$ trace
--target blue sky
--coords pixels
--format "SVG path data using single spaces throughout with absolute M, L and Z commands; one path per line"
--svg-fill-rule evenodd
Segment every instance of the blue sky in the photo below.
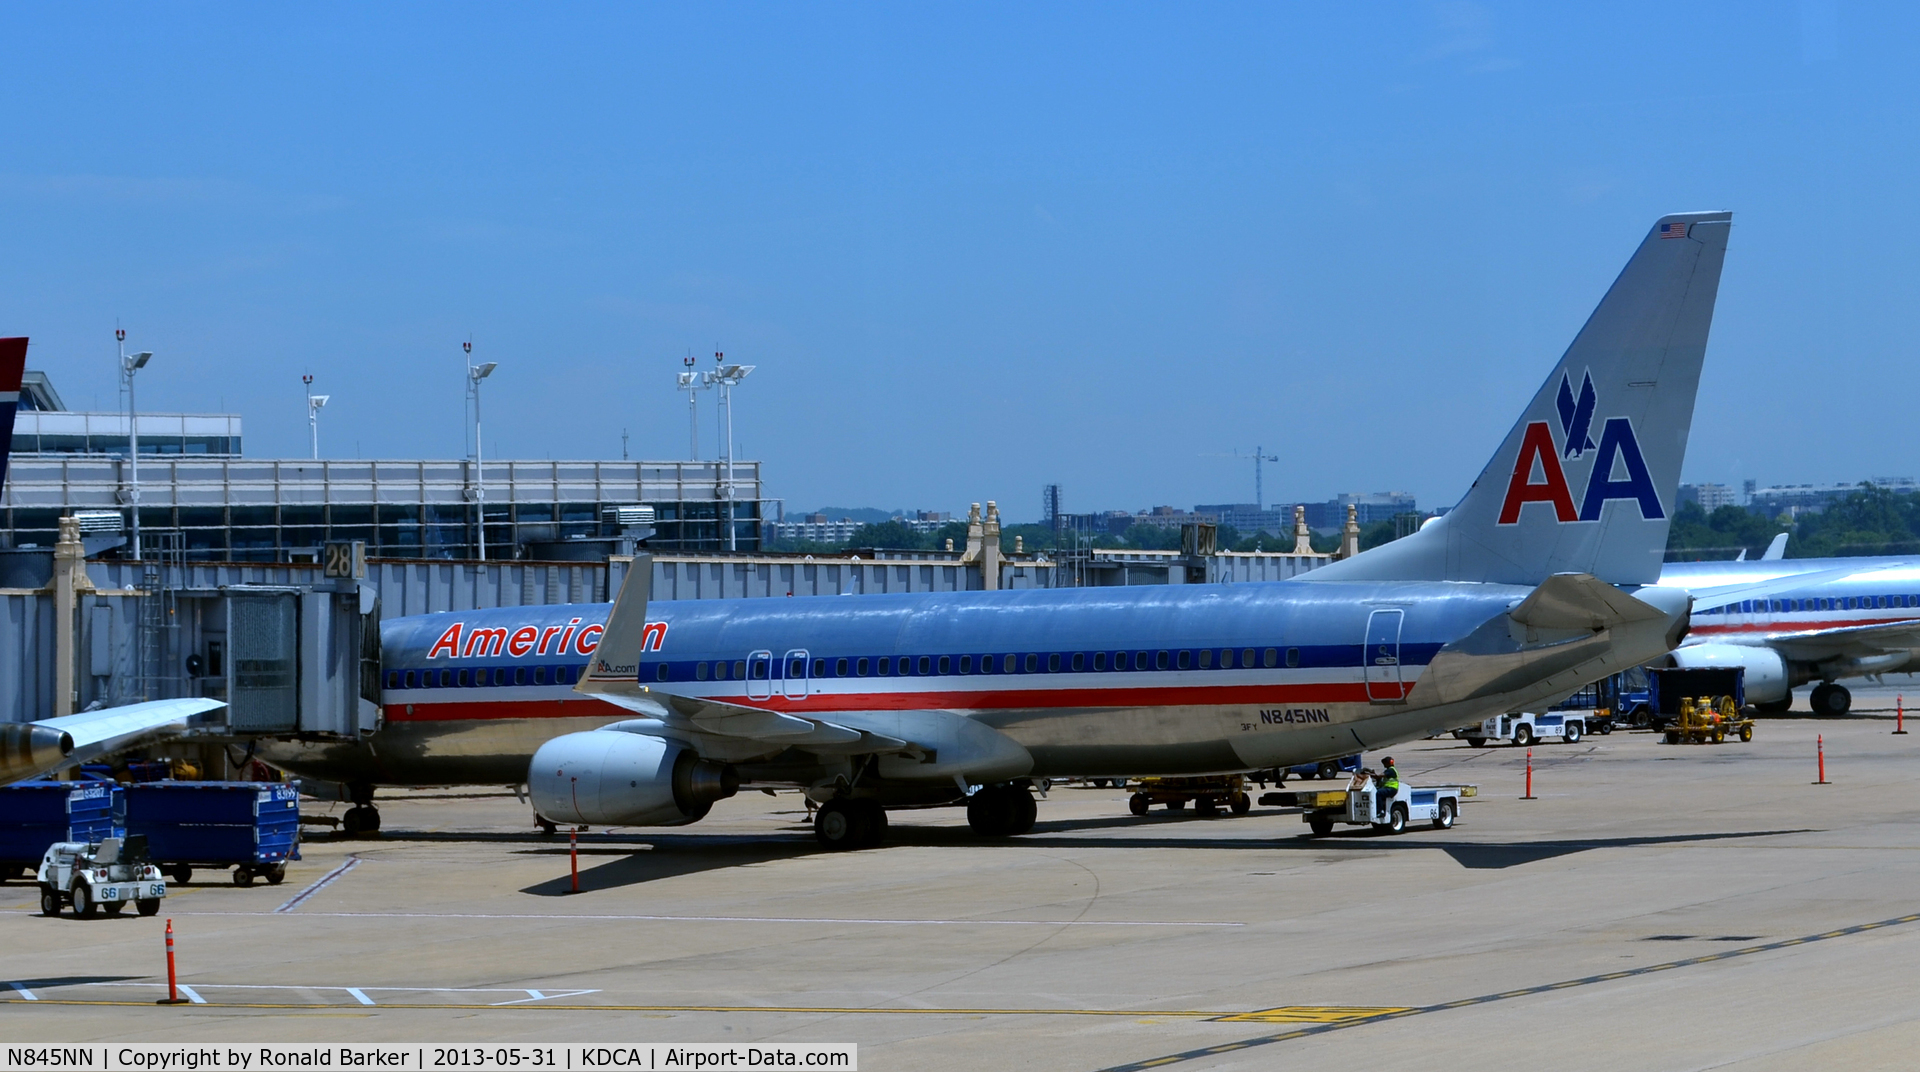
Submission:
M 457 457 L 463 453 L 460 340 L 501 367 L 487 386 L 489 456 L 618 457 L 623 428 L 637 457 L 684 457 L 688 417 L 672 379 L 689 349 L 759 366 L 738 394 L 737 441 L 793 510 L 825 503 L 955 509 L 992 497 L 1015 519 L 1038 515 L 1041 485 L 1060 481 L 1073 511 L 1251 499 L 1251 465 L 1215 455 L 1268 447 L 1268 500 L 1322 499 L 1343 490 L 1407 489 L 1429 505 L 1457 500 L 1655 216 L 1667 211 L 1730 207 L 1737 218 L 1686 473 L 1690 480 L 1792 482 L 1920 473 L 1911 431 L 1914 295 L 1920 284 L 1918 8 L 1781 2 L 1729 4 L 1021 5 L 12 5 L 0 11 L 10 61 L 0 70 L 0 330 L 33 336 L 29 365 L 49 370 L 72 406 L 114 405 L 113 326 L 158 355 L 140 381 L 142 409 L 240 411 L 252 456 L 305 455 L 301 373 L 334 398 L 321 423 L 326 456 Z M 715 407 L 703 398 L 703 453 L 716 452 Z

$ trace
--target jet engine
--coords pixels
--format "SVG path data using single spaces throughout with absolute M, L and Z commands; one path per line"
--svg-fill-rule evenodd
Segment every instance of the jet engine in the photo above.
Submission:
M 1714 667 L 1719 668 L 1739 666 L 1745 668 L 1744 685 L 1747 702 L 1757 704 L 1774 703 L 1790 696 L 1792 682 L 1786 662 L 1779 653 L 1769 648 L 1751 645 L 1719 643 L 1705 643 L 1682 647 L 1672 652 L 1673 665 L 1684 668 Z
M 0 785 L 53 770 L 73 751 L 74 743 L 70 735 L 60 730 L 28 723 L 0 725 Z
M 537 750 L 530 764 L 528 782 L 535 810 L 543 819 L 562 824 L 659 826 L 688 824 L 706 816 L 714 801 L 736 794 L 740 779 L 731 766 L 702 759 L 688 747 L 655 737 L 615 730 L 596 730 L 569 734 L 549 740 Z

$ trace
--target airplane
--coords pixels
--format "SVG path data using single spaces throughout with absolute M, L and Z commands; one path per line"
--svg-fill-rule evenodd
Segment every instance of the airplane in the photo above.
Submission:
M 342 830 L 377 831 L 376 785 L 526 784 L 540 823 L 633 826 L 689 824 L 742 788 L 801 788 L 819 806 L 813 830 L 823 846 L 858 849 L 883 840 L 888 809 L 962 804 L 976 834 L 999 838 L 1033 829 L 1035 781 L 1070 775 L 1204 774 L 1294 765 L 1389 745 L 1558 697 L 1587 682 L 1667 654 L 1685 637 L 1690 595 L 1658 581 L 1732 216 L 1727 212 L 1666 215 L 1656 222 L 1456 509 L 1413 535 L 1285 582 L 1230 585 L 1061 589 L 649 603 L 650 560 L 637 557 L 613 605 L 495 608 L 390 619 L 381 627 L 381 728 L 361 741 L 258 738 L 255 756 L 296 775 L 348 784 L 354 801 Z
M 1759 561 L 1667 563 L 1657 585 L 1700 592 L 1725 586 L 1770 586 L 1766 593 L 1748 592 L 1731 601 L 1697 597 L 1691 634 L 1668 660 L 1679 667 L 1744 667 L 1746 696 L 1761 712 L 1779 714 L 1792 710 L 1794 687 L 1815 681 L 1808 703 L 1815 714 L 1838 717 L 1851 709 L 1851 693 L 1836 680 L 1920 669 L 1920 560 L 1895 556 L 1809 559 L 1783 559 L 1787 533 L 1781 533 Z
M 202 699 L 174 699 L 138 703 L 25 723 L 0 723 L 0 785 L 46 775 L 183 728 L 211 712 L 226 706 L 222 702 Z M 29 339 L 25 337 L 0 338 L 0 490 L 4 488 Z

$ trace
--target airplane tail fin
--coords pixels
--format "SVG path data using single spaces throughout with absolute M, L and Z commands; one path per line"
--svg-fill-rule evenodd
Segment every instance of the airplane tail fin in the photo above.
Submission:
M 0 338 L 0 491 L 4 491 L 12 436 L 22 386 L 28 339 L 24 337 Z
M 1664 215 L 1652 228 L 1469 491 L 1454 510 L 1406 537 L 1303 575 L 1303 580 L 1454 580 L 1536 585 L 1555 573 L 1588 573 L 1612 584 L 1651 584 L 1660 574 L 1730 227 L 1731 212 Z
M 647 612 L 652 582 L 652 555 L 643 553 L 634 557 L 608 616 L 601 638 L 587 669 L 574 686 L 576 693 L 597 693 L 636 691 L 640 664 L 650 646 L 657 651 L 660 642 L 648 630 Z

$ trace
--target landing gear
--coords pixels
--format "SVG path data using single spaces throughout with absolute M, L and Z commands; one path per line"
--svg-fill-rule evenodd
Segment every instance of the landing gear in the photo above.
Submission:
M 348 788 L 354 806 L 343 815 L 340 830 L 349 837 L 369 836 L 377 834 L 381 827 L 380 815 L 373 803 L 374 787 L 371 783 L 351 783 Z
M 536 814 L 535 819 L 535 825 L 541 832 L 542 836 L 549 837 L 555 836 L 557 832 L 557 825 L 550 820 Z
M 1031 795 L 1025 788 L 1005 785 L 981 788 L 969 798 L 967 806 L 968 822 L 974 833 L 983 837 L 1004 837 L 1025 834 L 1031 832 L 1037 817 L 1037 805 Z
M 877 802 L 865 799 L 835 799 L 827 802 L 819 808 L 814 821 L 816 838 L 826 848 L 841 850 L 875 847 L 882 842 L 887 824 L 885 811 Z
M 1754 704 L 1756 711 L 1766 715 L 1782 715 L 1791 711 L 1794 701 L 1793 695 L 1790 691 L 1783 699 Z
M 1838 716 L 1847 714 L 1851 705 L 1851 694 L 1845 687 L 1831 683 L 1823 683 L 1813 689 L 1809 698 L 1811 708 L 1815 714 L 1825 716 Z

